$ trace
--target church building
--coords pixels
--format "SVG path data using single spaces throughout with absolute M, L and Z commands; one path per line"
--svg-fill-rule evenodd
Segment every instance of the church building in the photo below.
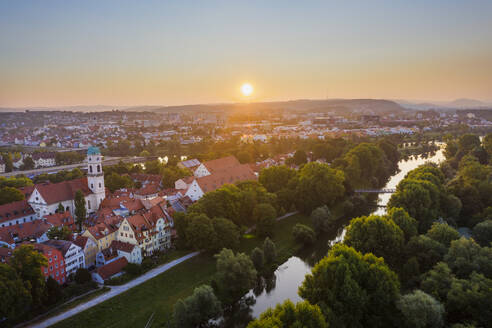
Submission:
M 34 209 L 38 219 L 46 215 L 54 214 L 60 204 L 73 215 L 75 214 L 75 194 L 80 189 L 84 195 L 87 213 L 92 213 L 97 211 L 105 196 L 104 174 L 102 168 L 102 156 L 100 150 L 96 147 L 89 147 L 87 154 L 87 176 L 82 178 L 58 183 L 46 183 L 36 184 L 28 200 L 29 205 Z

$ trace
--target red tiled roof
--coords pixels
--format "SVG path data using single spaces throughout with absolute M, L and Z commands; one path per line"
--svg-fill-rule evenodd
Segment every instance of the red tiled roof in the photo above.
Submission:
M 30 215 L 32 215 L 35 213 L 31 206 L 28 203 L 26 199 L 23 200 L 5 204 L 0 206 L 0 223 L 3 222 L 8 221 Z
M 146 195 L 150 195 L 157 194 L 160 189 L 159 185 L 155 183 L 149 183 L 144 187 L 137 190 L 135 194 L 144 196 Z
M 84 236 L 79 235 L 74 241 L 73 243 L 78 246 L 84 249 L 89 238 Z
M 219 188 L 225 184 L 232 184 L 239 181 L 256 180 L 257 178 L 255 174 L 247 164 L 240 165 L 226 169 L 221 171 L 217 171 L 210 175 L 198 178 L 196 180 L 203 192 L 208 192 L 213 191 Z
M 240 163 L 236 158 L 235 156 L 230 156 L 222 158 L 221 158 L 204 162 L 203 163 L 205 166 L 209 171 L 209 172 L 213 174 L 214 172 L 226 170 L 233 167 L 241 165 L 240 164 Z
M 72 245 L 73 243 L 69 241 L 63 240 L 51 240 L 51 239 L 41 243 L 41 244 L 50 246 L 55 248 L 59 250 L 65 258 L 65 255 Z
M 51 225 L 47 223 L 42 220 L 34 220 L 34 221 L 23 223 L 22 224 L 3 227 L 0 228 L 0 240 L 11 244 L 14 242 L 14 237 L 24 240 L 34 238 L 38 238 L 40 237 L 51 228 Z
M 115 251 L 119 250 L 127 253 L 131 253 L 136 246 L 132 244 L 120 241 L 113 240 L 110 245 L 109 248 L 113 249 Z
M 116 231 L 118 229 L 117 228 L 111 225 L 109 225 L 105 223 L 97 223 L 96 225 L 87 229 L 92 236 L 97 240 L 98 240 Z
M 143 182 L 147 181 L 151 181 L 159 183 L 161 182 L 161 176 L 156 174 L 138 174 L 134 173 L 136 174 L 130 174 L 130 176 L 133 180 L 137 180 Z
M 124 257 L 122 257 L 118 259 L 105 265 L 100 267 L 97 269 L 97 273 L 100 275 L 103 280 L 107 280 L 108 279 L 112 276 L 122 271 L 123 269 L 128 263 L 127 259 Z
M 68 227 L 68 228 L 74 232 L 77 230 L 74 219 L 68 210 L 66 212 L 49 215 L 44 216 L 47 222 L 57 227 L 64 226 Z
M 13 254 L 13 250 L 9 248 L 4 247 L 0 247 L 0 263 L 8 263 L 10 258 Z
M 71 200 L 75 198 L 75 193 L 79 190 L 81 190 L 85 196 L 86 196 L 92 193 L 88 186 L 87 179 L 88 178 L 84 177 L 83 178 L 60 182 L 61 183 L 47 183 L 39 184 L 35 185 L 35 187 L 47 203 L 50 204 L 58 203 L 62 201 Z

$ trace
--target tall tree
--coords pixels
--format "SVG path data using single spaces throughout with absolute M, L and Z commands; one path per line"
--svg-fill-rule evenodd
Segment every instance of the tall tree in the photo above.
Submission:
M 45 279 L 40 267 L 46 267 L 48 264 L 46 257 L 35 250 L 32 245 L 22 245 L 16 248 L 11 259 L 10 264 L 16 271 L 20 277 L 26 284 L 31 295 L 33 304 L 35 306 L 40 306 L 45 286 Z
M 221 304 L 217 297 L 215 295 L 212 288 L 207 285 L 203 285 L 196 288 L 191 296 L 188 297 L 183 300 L 179 299 L 174 308 L 174 322 L 176 327 L 189 328 L 201 327 L 207 324 L 209 320 L 217 318 L 222 311 Z
M 84 221 L 85 221 L 87 214 L 85 198 L 83 193 L 81 190 L 77 190 L 74 201 L 75 203 L 75 210 L 76 222 L 78 225 L 79 231 L 82 231 L 82 226 Z
M 14 321 L 19 318 L 28 311 L 31 305 L 32 299 L 30 291 L 25 287 L 29 285 L 22 280 L 14 269 L 10 266 L 0 262 L 0 318 L 6 318 L 9 320 Z
M 232 250 L 228 249 L 224 249 L 215 256 L 217 260 L 217 273 L 216 280 L 219 292 L 223 299 L 228 303 L 232 303 L 242 297 L 249 289 L 253 288 L 256 280 L 257 272 L 255 269 L 250 257 L 243 253 L 234 254 Z
M 366 217 L 361 217 L 353 219 L 348 226 L 344 242 L 349 246 L 353 247 L 362 253 L 372 253 L 378 257 L 383 257 L 392 267 L 396 267 L 399 262 L 403 252 L 404 233 L 392 220 L 385 217 L 374 215 Z
M 0 205 L 22 200 L 24 199 L 24 194 L 16 188 L 12 187 L 4 186 L 6 187 L 0 188 Z
M 288 300 L 281 304 L 278 304 L 274 309 L 270 308 L 261 314 L 259 319 L 254 320 L 248 324 L 247 328 L 265 328 L 284 327 L 323 328 L 327 328 L 328 326 L 322 313 L 319 307 L 315 305 L 312 305 L 305 301 L 294 304 L 289 300 Z
M 299 290 L 299 295 L 311 303 L 319 305 L 329 325 L 336 327 L 375 327 L 394 326 L 395 303 L 399 294 L 399 284 L 397 275 L 389 269 L 382 259 L 370 254 L 363 255 L 352 248 L 345 245 L 337 244 L 329 251 L 328 256 L 321 260 L 306 277 Z
M 426 328 L 441 327 L 445 324 L 443 319 L 444 311 L 444 306 L 438 301 L 436 299 L 420 290 L 416 290 L 411 293 L 403 296 L 398 300 L 397 305 L 398 308 L 403 315 L 405 326 L 409 328 Z

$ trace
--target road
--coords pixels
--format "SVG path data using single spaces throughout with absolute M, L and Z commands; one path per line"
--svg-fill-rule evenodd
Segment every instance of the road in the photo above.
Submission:
M 55 173 L 59 171 L 66 170 L 71 170 L 75 168 L 86 168 L 88 163 L 78 163 L 74 164 L 58 166 L 48 167 L 22 171 L 15 171 L 4 173 L 0 173 L 0 176 L 8 177 L 17 175 L 22 174 L 26 176 L 39 175 L 45 173 Z M 105 165 L 112 165 L 117 164 L 120 160 L 126 163 L 136 163 L 145 162 L 147 158 L 141 157 L 105 157 L 102 164 Z
M 64 312 L 58 315 L 49 318 L 43 321 L 27 326 L 28 327 L 48 327 L 68 318 L 118 295 L 153 278 L 179 264 L 193 257 L 197 256 L 200 252 L 194 252 L 151 270 L 143 275 L 123 285 L 117 286 L 109 286 L 111 290 L 103 294 Z

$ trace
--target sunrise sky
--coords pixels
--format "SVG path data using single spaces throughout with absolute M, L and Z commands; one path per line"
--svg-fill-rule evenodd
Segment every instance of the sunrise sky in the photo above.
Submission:
M 250 100 L 282 100 L 302 98 L 366 98 L 448 100 L 465 97 L 491 101 L 492 94 L 492 1 L 454 0 L 410 1 L 198 1 L 6 1 L 0 1 L 0 107 L 87 105 L 164 105 L 242 101 L 241 85 L 247 81 L 255 88 Z

